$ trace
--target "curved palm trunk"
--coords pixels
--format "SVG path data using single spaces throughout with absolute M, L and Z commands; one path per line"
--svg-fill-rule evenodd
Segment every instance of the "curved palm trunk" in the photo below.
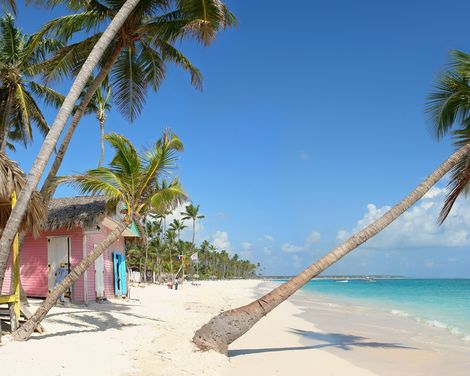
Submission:
M 287 282 L 281 285 L 262 297 L 245 306 L 234 309 L 221 313 L 213 318 L 196 332 L 193 338 L 194 343 L 202 350 L 214 350 L 226 354 L 230 344 L 245 333 L 263 317 L 288 298 L 305 284 L 356 248 L 374 236 L 385 228 L 414 204 L 460 160 L 470 152 L 470 143 L 465 145 L 453 154 L 413 191 L 404 199 L 388 211 L 380 218 L 357 233 Z
M 102 83 L 108 75 L 111 69 L 118 58 L 123 48 L 116 48 L 113 52 L 109 59 L 100 71 L 88 89 L 77 110 L 73 116 L 71 123 L 66 133 L 52 165 L 41 189 L 41 193 L 47 202 L 54 196 L 56 188 L 54 184 L 54 180 L 62 163 L 71 140 L 74 133 L 93 96 L 99 88 Z M 101 158 L 99 164 L 100 167 L 104 157 L 104 124 L 100 120 L 101 134 Z
M 105 134 L 104 127 L 105 122 L 102 118 L 99 122 L 100 124 L 100 157 L 98 165 L 98 167 L 101 167 L 104 161 L 105 146 L 104 143 Z
M 44 141 L 40 150 L 28 175 L 27 180 L 19 197 L 16 205 L 11 214 L 3 231 L 0 241 L 0 288 L 3 284 L 3 281 L 12 242 L 15 235 L 18 231 L 19 226 L 26 210 L 27 205 L 41 177 L 66 123 L 82 90 L 105 51 L 112 41 L 117 33 L 140 0 L 127 0 L 116 15 L 96 44 L 82 67 L 65 99 L 57 116 Z
M 41 322 L 63 293 L 71 287 L 80 277 L 94 262 L 99 256 L 117 240 L 127 227 L 127 224 L 121 222 L 105 239 L 102 243 L 95 247 L 93 251 L 89 253 L 86 257 L 82 259 L 78 265 L 74 267 L 71 271 L 57 287 L 50 293 L 46 299 L 31 317 L 17 330 L 13 334 L 13 339 L 21 341 L 27 340 Z

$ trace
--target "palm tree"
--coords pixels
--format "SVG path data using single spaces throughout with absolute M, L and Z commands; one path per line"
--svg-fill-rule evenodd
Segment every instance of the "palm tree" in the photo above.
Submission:
M 177 219 L 174 219 L 172 223 L 170 225 L 170 230 L 174 231 L 177 236 L 177 248 L 180 253 L 181 251 L 182 259 L 181 258 L 182 266 L 182 271 L 183 283 L 184 281 L 184 271 L 185 273 L 184 262 L 185 262 L 184 247 L 182 247 L 180 243 L 181 239 L 180 240 L 181 231 L 186 227 L 183 222 Z
M 430 94 L 427 109 L 432 121 L 432 127 L 435 137 L 440 140 L 450 133 L 454 142 L 455 147 L 459 148 L 470 142 L 470 55 L 460 51 L 453 51 L 451 54 L 452 58 L 451 67 L 440 76 L 435 86 L 435 90 Z M 470 191 L 470 155 L 467 155 L 452 168 L 448 185 L 447 196 L 439 218 L 441 224 L 445 221 L 458 197 L 462 195 L 466 196 Z
M 87 81 L 109 45 L 113 41 L 116 34 L 140 0 L 127 0 L 98 40 L 80 70 L 55 119 L 29 172 L 25 186 L 11 214 L 0 239 L 0 286 L 2 285 L 12 242 L 14 237 L 17 232 L 23 216 L 33 193 L 42 175 L 52 153 L 53 152 L 68 118 L 74 109 L 77 100 Z
M 185 210 L 186 211 L 182 212 L 183 218 L 181 219 L 186 220 L 192 220 L 192 245 L 194 249 L 195 241 L 195 227 L 197 219 L 201 219 L 206 218 L 202 215 L 199 215 L 199 205 L 195 206 L 192 204 L 185 206 Z
M 454 63 L 452 69 L 444 74 L 437 85 L 437 90 L 430 97 L 429 110 L 433 116 L 435 133 L 440 138 L 452 130 L 456 145 L 460 147 L 413 191 L 406 198 L 386 212 L 383 216 L 354 235 L 327 254 L 312 264 L 299 274 L 262 297 L 245 306 L 224 312 L 216 316 L 196 332 L 193 340 L 198 347 L 204 350 L 213 349 L 222 353 L 227 353 L 228 345 L 248 331 L 254 324 L 289 297 L 306 283 L 359 246 L 387 227 L 391 223 L 421 198 L 448 172 L 452 171 L 450 185 L 451 189 L 440 216 L 440 222 L 444 221 L 457 197 L 461 194 L 468 192 L 470 179 L 470 91 L 468 87 L 468 81 L 470 77 L 470 55 L 459 52 L 454 52 Z M 454 125 L 457 129 L 451 130 Z
M 173 272 L 173 264 L 172 249 L 174 246 L 175 241 L 177 236 L 175 231 L 171 229 L 167 231 L 166 230 L 167 247 L 169 254 L 170 275 L 171 281 L 173 283 L 175 278 Z
M 96 117 L 99 123 L 100 129 L 100 158 L 98 163 L 98 167 L 101 167 L 104 161 L 105 145 L 105 132 L 104 127 L 106 119 L 106 112 L 110 110 L 111 107 L 110 102 L 109 104 L 112 90 L 110 86 L 101 85 L 99 89 L 97 90 L 93 99 L 93 103 L 95 110 Z
M 202 88 L 202 77 L 200 73 L 182 53 L 173 46 L 175 42 L 190 36 L 208 46 L 213 41 L 217 32 L 235 24 L 235 18 L 219 0 L 141 0 L 136 9 L 120 30 L 106 52 L 99 72 L 83 98 L 58 151 L 40 193 L 51 198 L 55 190 L 52 183 L 59 169 L 74 132 L 94 93 L 108 75 L 113 88 L 113 100 L 120 112 L 132 121 L 139 115 L 145 103 L 148 87 L 156 91 L 165 77 L 166 71 L 166 63 L 171 62 L 190 72 L 192 84 L 197 88 Z M 43 0 L 47 4 L 65 3 L 73 10 L 82 12 L 53 20 L 44 26 L 43 33 L 54 33 L 58 38 L 69 40 L 75 32 L 99 29 L 101 25 L 116 14 L 123 1 L 106 0 L 99 3 L 95 1 L 66 2 L 57 0 Z M 81 65 L 99 36 L 99 32 L 63 49 L 48 66 L 50 71 L 47 78 L 52 79 L 75 72 Z
M 61 182 L 66 182 L 79 188 L 83 194 L 102 195 L 108 197 L 108 205 L 113 209 L 120 208 L 122 213 L 122 219 L 117 219 L 118 225 L 93 251 L 79 262 L 59 285 L 52 291 L 30 319 L 14 333 L 14 338 L 18 340 L 26 340 L 54 305 L 63 292 L 70 288 L 97 258 L 118 239 L 124 230 L 133 222 L 140 222 L 145 215 L 150 212 L 159 213 L 177 205 L 187 197 L 177 179 L 173 179 L 171 183 L 167 186 L 163 184 L 163 175 L 174 168 L 177 157 L 176 153 L 182 150 L 183 146 L 179 138 L 169 132 L 165 132 L 161 139 L 157 141 L 151 149 L 144 153 L 138 153 L 129 140 L 122 136 L 115 134 L 106 135 L 106 139 L 115 150 L 115 155 L 108 168 L 103 167 L 91 170 L 81 175 L 61 179 Z
M 55 40 L 46 39 L 37 44 L 32 43 L 34 37 L 22 33 L 15 25 L 15 19 L 8 14 L 0 18 L 0 148 L 0 152 L 5 152 L 7 145 L 11 148 L 14 146 L 7 141 L 20 141 L 26 146 L 32 139 L 32 124 L 35 124 L 39 131 L 45 136 L 50 129 L 34 97 L 59 108 L 63 100 L 63 96 L 35 80 L 45 59 L 50 53 L 63 45 Z

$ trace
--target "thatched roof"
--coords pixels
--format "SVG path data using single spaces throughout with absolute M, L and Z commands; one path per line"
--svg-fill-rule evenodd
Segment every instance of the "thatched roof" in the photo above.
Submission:
M 24 172 L 19 168 L 17 164 L 9 159 L 5 154 L 0 152 L 0 230 L 4 228 L 11 213 L 11 200 L 12 192 L 15 191 L 18 197 L 25 183 L 26 177 Z M 47 212 L 42 196 L 38 192 L 34 192 L 28 205 L 23 219 L 20 225 L 20 231 L 31 231 L 35 237 L 38 235 L 42 225 L 46 218 Z
M 49 211 L 47 220 L 45 226 L 46 230 L 55 230 L 61 228 L 65 228 L 69 229 L 75 227 L 79 227 L 90 228 L 100 224 L 109 213 L 108 212 L 106 202 L 106 198 L 102 196 L 79 196 L 75 197 L 69 197 L 53 199 L 50 202 L 48 207 Z

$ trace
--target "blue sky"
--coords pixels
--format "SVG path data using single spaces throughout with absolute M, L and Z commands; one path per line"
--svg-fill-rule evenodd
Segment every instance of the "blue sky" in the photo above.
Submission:
M 197 238 L 212 240 L 228 250 L 262 263 L 266 274 L 294 274 L 333 247 L 349 233 L 380 213 L 382 208 L 396 203 L 446 158 L 452 149 L 448 139 L 438 143 L 430 135 L 424 111 L 425 99 L 438 73 L 448 61 L 448 52 L 453 49 L 470 50 L 467 27 L 470 4 L 465 1 L 402 1 L 388 2 L 366 1 L 297 1 L 287 8 L 285 2 L 261 0 L 252 2 L 228 0 L 228 4 L 239 19 L 239 29 L 223 32 L 209 49 L 186 42 L 179 46 L 204 73 L 204 91 L 191 88 L 187 74 L 172 67 L 159 93 L 150 93 L 143 114 L 131 125 L 114 110 L 107 120 L 107 130 L 123 133 L 138 145 L 146 146 L 169 127 L 181 137 L 186 146 L 178 172 L 187 191 L 206 217 Z M 444 193 L 439 188 L 407 218 L 333 267 L 328 274 L 396 274 L 425 277 L 470 277 L 470 224 L 465 209 L 470 203 L 462 201 L 448 225 L 438 228 L 435 220 Z M 63 175 L 95 167 L 99 154 L 98 126 L 94 117 L 90 116 L 81 121 L 61 170 Z M 21 6 L 18 23 L 27 32 L 35 31 L 45 20 L 63 13 L 60 9 L 51 12 Z M 21 147 L 12 157 L 28 170 L 40 146 L 40 136 L 27 151 Z M 58 195 L 74 194 L 69 188 L 60 188 Z M 55 112 L 47 109 L 47 117 L 52 122 Z M 66 82 L 58 86 L 64 93 L 70 83 Z

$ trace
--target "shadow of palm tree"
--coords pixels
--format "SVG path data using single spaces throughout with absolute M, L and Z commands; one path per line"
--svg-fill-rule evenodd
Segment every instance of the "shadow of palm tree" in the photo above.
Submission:
M 122 330 L 122 328 L 139 326 L 137 324 L 127 323 L 123 322 L 107 312 L 102 312 L 99 317 L 86 314 L 69 314 L 72 319 L 77 322 L 72 322 L 61 319 L 54 319 L 53 322 L 68 324 L 78 328 L 54 333 L 50 333 L 31 337 L 30 340 L 38 340 L 51 337 L 56 337 L 74 334 L 90 332 L 103 332 L 112 329 Z
M 270 348 L 248 349 L 229 350 L 228 355 L 232 357 L 243 355 L 254 354 L 268 352 L 294 351 L 327 348 L 337 348 L 348 351 L 352 350 L 356 347 L 360 347 L 393 349 L 412 349 L 416 350 L 417 348 L 406 346 L 398 343 L 378 342 L 366 341 L 369 339 L 361 336 L 342 334 L 344 333 L 321 333 L 296 329 L 291 329 L 290 332 L 292 333 L 316 342 L 324 342 L 311 345 L 288 347 Z

